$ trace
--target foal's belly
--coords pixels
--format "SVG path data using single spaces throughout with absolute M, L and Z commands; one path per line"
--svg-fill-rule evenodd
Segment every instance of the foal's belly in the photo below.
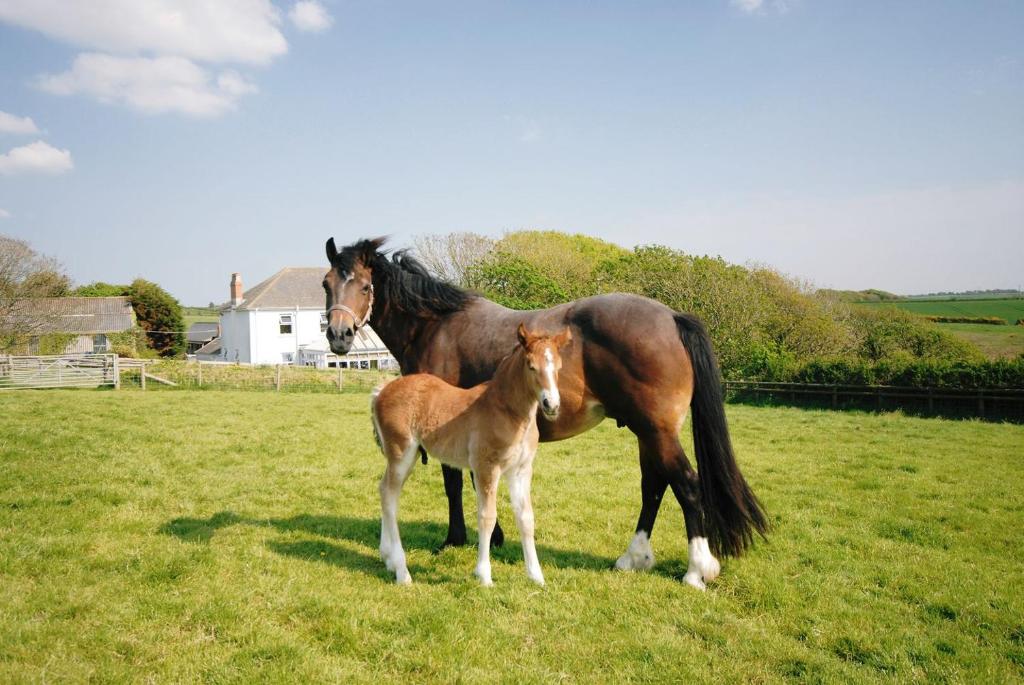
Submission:
M 584 433 L 599 424 L 606 416 L 604 406 L 595 400 L 588 400 L 573 408 L 562 406 L 558 419 L 552 422 L 544 418 L 542 412 L 537 421 L 541 442 L 548 442 L 566 439 Z

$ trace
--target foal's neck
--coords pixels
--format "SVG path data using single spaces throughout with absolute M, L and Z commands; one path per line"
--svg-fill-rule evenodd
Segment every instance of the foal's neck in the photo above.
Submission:
M 524 371 L 525 359 L 525 350 L 519 347 L 501 361 L 485 392 L 485 396 L 490 401 L 505 408 L 511 415 L 524 420 L 531 418 L 536 414 L 538 401 L 537 396 L 527 383 L 527 376 Z

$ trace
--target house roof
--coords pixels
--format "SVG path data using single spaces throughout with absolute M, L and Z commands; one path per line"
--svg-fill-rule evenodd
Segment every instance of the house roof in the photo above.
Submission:
M 191 343 L 205 343 L 220 335 L 220 325 L 216 322 L 195 322 L 189 328 L 187 334 L 187 340 Z
M 242 303 L 233 309 L 240 310 L 271 309 L 324 309 L 325 298 L 322 283 L 326 269 L 322 267 L 286 267 L 244 292 Z M 229 303 L 222 309 L 232 309 Z
M 59 298 L 41 298 L 29 300 L 20 303 L 18 317 L 32 323 L 32 334 L 58 333 L 95 334 L 128 331 L 134 326 L 135 318 L 129 297 L 61 297 Z
M 220 353 L 222 346 L 222 339 L 218 337 L 211 340 L 201 347 L 196 350 L 193 354 L 216 355 Z

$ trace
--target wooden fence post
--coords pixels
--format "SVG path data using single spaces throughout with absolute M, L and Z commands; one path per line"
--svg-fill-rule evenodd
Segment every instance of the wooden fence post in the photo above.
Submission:
M 113 374 L 114 386 L 115 390 L 119 390 L 121 387 L 121 380 L 120 371 L 119 356 L 115 354 L 113 358 Z
M 343 386 L 343 374 L 342 367 L 340 361 L 337 364 L 337 370 L 338 372 L 337 377 L 338 389 L 341 393 Z
M 984 390 L 978 390 L 978 412 L 980 417 L 984 418 L 985 414 Z
M 202 362 L 197 359 L 198 371 L 198 378 L 197 376 L 198 385 L 201 389 L 203 383 L 202 368 Z
M 832 392 L 832 408 L 837 410 L 838 404 L 838 387 L 833 385 Z
M 144 362 L 140 367 L 140 378 L 141 388 L 144 392 L 146 389 L 146 367 Z
M 280 392 L 281 386 L 281 366 L 279 363 L 276 367 L 276 391 Z

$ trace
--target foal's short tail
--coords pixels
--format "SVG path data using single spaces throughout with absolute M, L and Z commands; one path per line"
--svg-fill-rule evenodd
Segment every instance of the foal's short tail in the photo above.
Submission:
M 764 536 L 769 527 L 766 516 L 757 499 L 747 484 L 736 462 L 726 422 L 720 372 L 708 333 L 699 318 L 686 314 L 676 314 L 675 319 L 682 340 L 691 358 L 694 376 L 694 391 L 691 410 L 694 444 L 709 544 L 716 553 L 738 557 L 752 542 L 754 531 Z
M 383 445 L 380 433 L 376 407 L 377 399 L 383 389 L 390 381 L 386 381 L 375 387 L 371 392 L 370 404 L 371 414 L 371 418 L 376 442 L 379 448 L 383 451 Z M 428 462 L 427 453 L 421 444 L 418 448 L 422 462 L 425 466 Z

